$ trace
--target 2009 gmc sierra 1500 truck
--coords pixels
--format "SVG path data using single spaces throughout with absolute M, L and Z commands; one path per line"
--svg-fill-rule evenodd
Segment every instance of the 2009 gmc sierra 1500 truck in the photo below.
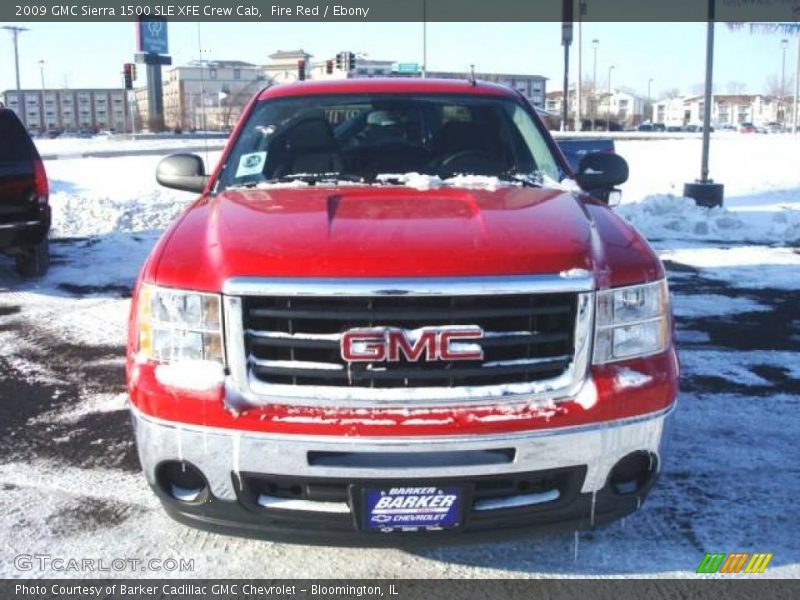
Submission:
M 141 462 L 147 479 L 171 516 L 194 526 L 272 538 L 335 538 L 360 544 L 389 543 L 410 538 L 463 539 L 548 527 L 590 528 L 637 510 L 660 471 L 666 425 L 676 398 L 678 370 L 664 268 L 643 238 L 607 206 L 581 190 L 608 190 L 628 178 L 626 161 L 614 154 L 587 155 L 574 175 L 529 103 L 516 91 L 495 85 L 463 81 L 372 79 L 274 85 L 257 94 L 245 109 L 215 171 L 209 177 L 197 155 L 175 154 L 161 161 L 156 177 L 161 184 L 201 195 L 165 233 L 142 268 L 132 301 L 127 358 L 127 381 Z

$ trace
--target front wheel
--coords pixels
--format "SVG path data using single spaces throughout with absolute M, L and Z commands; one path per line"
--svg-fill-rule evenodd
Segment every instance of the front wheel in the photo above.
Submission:
M 46 236 L 42 241 L 27 250 L 16 258 L 16 267 L 19 274 L 24 277 L 40 277 L 46 275 L 49 265 L 49 241 Z

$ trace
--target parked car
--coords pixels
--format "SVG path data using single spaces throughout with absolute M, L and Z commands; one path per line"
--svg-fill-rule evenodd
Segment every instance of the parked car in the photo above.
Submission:
M 558 135 L 556 138 L 556 143 L 564 156 L 573 172 L 577 172 L 579 168 L 581 160 L 588 155 L 594 153 L 615 153 L 615 143 L 613 138 L 603 138 L 575 137 Z
M 658 132 L 664 132 L 666 131 L 666 127 L 664 123 L 653 123 L 653 131 Z
M 655 130 L 653 124 L 651 123 L 641 123 L 637 128 L 638 131 L 643 132 L 651 132 Z
M 301 82 L 270 87 L 258 93 L 244 111 L 216 169 L 208 176 L 200 156 L 180 153 L 161 160 L 155 175 L 160 184 L 200 195 L 168 229 L 147 260 L 134 289 L 125 369 L 139 454 L 146 478 L 171 516 L 193 526 L 241 534 L 294 539 L 313 537 L 350 539 L 367 546 L 429 535 L 428 544 L 447 537 L 516 535 L 538 527 L 591 528 L 637 510 L 662 469 L 662 444 L 677 392 L 678 368 L 664 267 L 646 241 L 611 208 L 582 190 L 609 190 L 627 180 L 628 168 L 621 156 L 603 152 L 584 155 L 570 184 L 571 171 L 533 108 L 518 91 L 493 84 L 448 80 L 399 78 Z
M 742 122 L 739 128 L 740 133 L 758 133 L 758 129 L 753 123 L 747 122 Z
M 15 257 L 17 271 L 24 276 L 41 276 L 47 271 L 49 260 L 48 236 L 51 215 L 48 200 L 49 190 L 45 169 L 35 146 L 23 125 L 12 110 L 0 108 L 0 251 Z

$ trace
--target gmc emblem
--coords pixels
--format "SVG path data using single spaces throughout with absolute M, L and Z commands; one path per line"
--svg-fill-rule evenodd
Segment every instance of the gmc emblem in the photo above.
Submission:
M 342 335 L 340 345 L 342 359 L 347 362 L 397 362 L 403 357 L 412 362 L 421 360 L 430 361 L 459 361 L 483 359 L 483 350 L 473 344 L 464 344 L 465 348 L 458 348 L 456 342 L 482 339 L 484 335 L 483 330 L 477 326 L 444 326 L 442 327 L 426 327 L 412 332 L 397 328 L 385 327 L 352 329 Z

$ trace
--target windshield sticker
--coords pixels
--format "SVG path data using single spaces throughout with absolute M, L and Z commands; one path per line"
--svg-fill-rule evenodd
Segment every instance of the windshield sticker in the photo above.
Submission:
M 265 165 L 267 153 L 266 151 L 262 151 L 243 154 L 240 158 L 237 170 L 235 175 L 237 178 L 252 175 L 261 174 Z

